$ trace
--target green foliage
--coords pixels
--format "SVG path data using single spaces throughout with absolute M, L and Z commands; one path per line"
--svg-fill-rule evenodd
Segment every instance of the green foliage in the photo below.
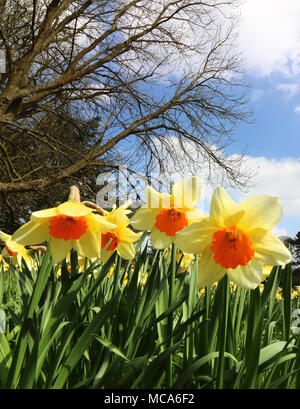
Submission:
M 76 253 L 72 252 L 70 270 L 64 262 L 61 266 L 53 266 L 49 252 L 37 257 L 38 270 L 29 271 L 25 264 L 21 270 L 11 266 L 9 270 L 0 269 L 0 308 L 6 313 L 6 331 L 0 334 L 0 388 L 136 388 L 300 388 L 300 336 L 292 331 L 292 312 L 299 307 L 299 297 L 291 299 L 291 270 L 289 265 L 284 270 L 275 266 L 262 291 L 258 288 L 254 290 L 233 289 L 226 276 L 215 286 L 206 287 L 204 291 L 198 291 L 195 285 L 197 274 L 197 261 L 182 271 L 175 257 L 175 248 L 170 252 L 157 251 L 150 264 L 146 247 L 141 248 L 143 238 L 137 245 L 138 251 L 136 258 L 130 261 L 121 260 L 115 253 L 104 265 L 99 261 L 87 260 L 81 273 Z M 283 281 L 282 300 L 277 300 L 276 295 L 279 282 Z

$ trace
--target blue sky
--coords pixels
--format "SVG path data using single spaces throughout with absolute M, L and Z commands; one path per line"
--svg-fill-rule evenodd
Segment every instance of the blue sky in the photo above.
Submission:
M 277 236 L 284 235 L 295 236 L 300 229 L 300 48 L 300 0 L 245 0 L 240 9 L 241 15 L 241 23 L 238 29 L 237 45 L 245 62 L 245 77 L 254 85 L 248 90 L 250 101 L 249 106 L 254 112 L 253 117 L 254 123 L 249 124 L 243 123 L 235 128 L 233 136 L 236 141 L 228 149 L 228 153 L 238 156 L 247 146 L 244 166 L 251 169 L 256 173 L 252 181 L 253 187 L 244 192 L 227 188 L 230 195 L 238 202 L 251 195 L 259 194 L 274 195 L 280 198 L 283 209 L 283 217 L 273 231 Z M 203 186 L 202 209 L 208 212 L 212 190 L 209 186 Z M 191 61 L 197 66 L 197 54 L 196 59 Z M 176 146 L 173 139 L 172 146 Z
M 236 141 L 230 148 L 231 153 L 239 153 L 246 145 L 246 159 L 250 167 L 258 172 L 253 179 L 254 186 L 245 194 L 235 190 L 229 191 L 238 202 L 247 196 L 254 194 L 270 194 L 279 196 L 283 207 L 283 217 L 273 232 L 278 235 L 286 235 L 294 236 L 300 229 L 300 24 L 300 2 L 296 0 L 246 0 L 242 9 L 242 22 L 240 28 L 239 43 L 246 65 L 246 72 L 253 85 L 249 92 L 251 98 L 250 105 L 254 112 L 254 124 L 241 124 L 235 129 L 234 136 Z

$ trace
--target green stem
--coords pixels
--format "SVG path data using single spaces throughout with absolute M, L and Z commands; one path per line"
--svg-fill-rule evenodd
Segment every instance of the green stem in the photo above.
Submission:
M 226 345 L 227 337 L 228 312 L 229 306 L 229 280 L 226 274 L 222 280 L 222 291 L 224 310 L 220 311 L 221 315 L 221 322 L 219 336 L 220 343 L 219 350 L 218 368 L 216 385 L 217 389 L 223 389 L 224 371 L 224 361 Z
M 176 262 L 176 247 L 174 243 L 172 243 L 171 257 L 169 286 L 169 307 L 170 307 L 174 304 L 175 296 L 175 284 Z M 169 364 L 167 374 L 167 388 L 171 388 L 172 383 L 173 379 L 173 356 L 171 353 L 169 359 Z M 173 337 L 172 339 L 173 329 L 173 313 L 171 313 L 168 318 L 168 336 L 170 340 L 168 346 L 172 348 L 173 342 Z

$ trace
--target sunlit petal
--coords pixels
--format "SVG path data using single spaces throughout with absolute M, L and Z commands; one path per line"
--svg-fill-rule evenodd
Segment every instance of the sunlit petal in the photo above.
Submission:
M 254 246 L 255 250 L 255 259 L 266 265 L 284 265 L 288 264 L 291 260 L 291 254 L 287 247 L 282 243 L 280 239 L 271 233 L 267 232 L 261 241 L 257 241 Z
M 1 231 L 0 232 L 0 241 L 6 242 L 8 239 L 11 239 L 11 235 L 5 233 Z
M 33 221 L 29 221 L 29 222 L 20 227 L 13 235 L 12 240 L 20 244 L 27 245 L 31 245 L 43 243 L 44 241 L 48 240 L 49 236 L 49 222 L 43 223 L 38 223 Z
M 56 206 L 55 208 L 51 208 L 33 212 L 31 216 L 31 221 L 34 221 L 39 223 L 43 222 L 47 221 L 46 220 L 58 215 L 59 213 Z
M 120 256 L 125 259 L 128 260 L 132 259 L 135 255 L 135 248 L 133 244 L 134 243 L 130 243 L 121 241 L 118 245 L 117 247 L 117 251 Z
M 253 289 L 257 287 L 261 283 L 263 274 L 263 264 L 253 259 L 245 266 L 239 266 L 235 269 L 228 269 L 226 270 L 229 277 L 231 279 L 237 284 L 241 287 L 248 289 Z
M 226 226 L 226 220 L 236 214 L 241 210 L 238 205 L 234 202 L 227 192 L 223 188 L 219 187 L 214 190 L 211 202 L 210 213 L 211 223 L 217 226 Z
M 58 239 L 51 237 L 49 241 L 50 249 L 52 257 L 53 263 L 58 263 L 65 259 L 70 251 L 72 247 L 72 240 L 68 240 Z
M 76 217 L 85 216 L 93 212 L 93 209 L 83 205 L 79 203 L 77 203 L 70 201 L 68 201 L 63 203 L 56 208 L 59 215 L 60 214 L 64 214 L 64 215 Z
M 152 246 L 156 249 L 163 249 L 169 246 L 172 242 L 172 238 L 164 233 L 159 231 L 156 227 L 154 227 L 151 232 L 151 242 Z
M 278 223 L 282 216 L 282 207 L 279 198 L 274 196 L 259 195 L 255 195 L 248 198 L 241 203 L 240 206 L 241 209 L 245 210 L 245 214 L 240 223 L 241 228 L 249 229 L 253 229 L 258 227 L 268 230 L 272 229 Z
M 213 235 L 217 228 L 210 223 L 210 218 L 206 218 L 201 221 L 193 223 L 177 233 L 175 239 L 175 243 L 179 249 L 185 253 L 191 253 L 195 254 L 199 253 L 203 253 L 207 247 L 211 245 Z
M 156 221 L 156 217 L 159 213 L 161 209 L 153 209 L 145 207 L 141 207 L 141 208 L 137 210 L 130 220 L 130 223 L 134 229 L 139 230 L 151 230 L 153 227 Z
M 74 246 L 80 256 L 91 258 L 96 257 L 100 257 L 101 245 L 101 235 L 97 232 L 90 230 L 89 230 L 78 240 L 73 240 Z
M 198 274 L 197 283 L 198 287 L 204 287 L 213 283 L 220 280 L 224 275 L 226 271 L 220 265 L 216 264 L 214 260 L 214 256 L 213 252 L 208 248 L 200 258 L 198 266 Z

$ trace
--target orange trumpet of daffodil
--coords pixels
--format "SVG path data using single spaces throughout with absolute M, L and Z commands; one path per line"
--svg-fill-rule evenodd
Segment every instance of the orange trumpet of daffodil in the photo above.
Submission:
M 186 228 L 177 234 L 177 245 L 184 252 L 201 254 L 199 261 L 198 286 L 203 287 L 221 279 L 226 274 L 236 283 L 240 286 L 249 289 L 255 289 L 263 279 L 264 265 L 287 265 L 291 260 L 291 253 L 279 239 L 269 232 L 278 222 L 282 215 L 282 208 L 278 197 L 259 195 L 250 197 L 239 204 L 235 203 L 223 188 L 218 187 L 214 192 L 211 201 L 210 216 Z
M 111 223 L 104 217 L 94 213 L 93 209 L 79 203 L 71 201 L 67 201 L 56 207 L 43 210 L 32 213 L 30 221 L 17 230 L 12 237 L 15 242 L 25 245 L 42 243 L 48 240 L 53 261 L 55 263 L 62 261 L 68 254 L 73 247 L 80 256 L 92 258 L 100 256 L 101 246 L 101 234 L 112 230 L 118 226 Z
M 174 183 L 172 190 L 172 194 L 160 193 L 151 187 L 147 186 L 145 190 L 145 194 L 146 204 L 136 211 L 135 215 L 130 220 L 131 225 L 137 230 L 151 230 L 151 243 L 154 248 L 159 249 L 163 249 L 169 246 L 172 242 L 176 243 L 178 232 L 195 221 L 202 219 L 207 216 L 202 212 L 195 208 L 200 199 L 201 194 L 202 184 L 198 178 L 194 177 Z

